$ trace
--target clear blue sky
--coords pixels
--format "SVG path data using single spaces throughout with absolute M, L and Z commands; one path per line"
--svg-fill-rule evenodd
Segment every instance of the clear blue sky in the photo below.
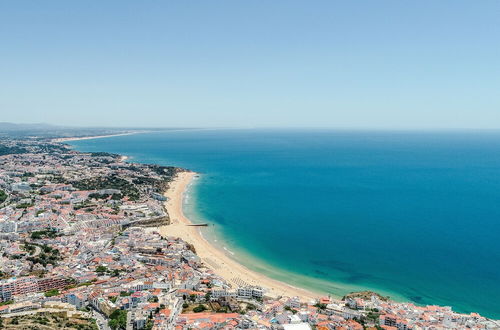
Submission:
M 360 1 L 186 1 L 46 1 L 0 0 L 0 121 L 23 122 L 41 122 L 70 125 L 157 126 L 295 126 L 398 128 L 500 128 L 500 0 Z

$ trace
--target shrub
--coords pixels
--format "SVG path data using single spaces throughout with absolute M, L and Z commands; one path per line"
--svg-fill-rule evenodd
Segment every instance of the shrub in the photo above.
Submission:
M 198 313 L 202 312 L 208 309 L 203 305 L 201 304 L 197 306 L 198 307 L 193 308 L 193 312 Z
M 55 289 L 53 289 L 48 291 L 47 291 L 44 293 L 45 297 L 50 297 L 55 296 L 60 294 L 59 290 Z

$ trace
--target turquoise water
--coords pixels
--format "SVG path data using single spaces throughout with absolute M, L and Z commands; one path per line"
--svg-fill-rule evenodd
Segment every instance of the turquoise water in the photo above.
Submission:
M 500 132 L 390 132 L 309 130 L 206 130 L 153 133 L 70 142 L 77 150 L 113 152 L 132 156 L 132 161 L 181 166 L 203 174 L 190 191 L 186 212 L 198 221 L 207 221 L 214 224 L 215 238 L 247 266 L 298 286 L 339 295 L 354 290 L 372 289 L 400 300 L 408 300 L 421 304 L 449 305 L 461 312 L 476 312 L 500 319 Z

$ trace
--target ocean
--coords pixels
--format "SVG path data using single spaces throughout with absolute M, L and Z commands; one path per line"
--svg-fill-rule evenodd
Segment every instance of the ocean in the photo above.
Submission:
M 425 304 L 447 305 L 460 312 L 476 312 L 492 318 L 500 318 L 500 132 L 490 131 L 448 132 L 315 130 L 228 129 L 224 130 L 180 130 L 68 142 L 80 151 L 106 151 L 131 156 L 130 161 L 178 166 L 193 170 L 202 174 L 189 190 L 184 207 L 186 215 L 195 222 L 207 222 L 211 224 L 204 234 L 246 266 L 293 285 L 338 296 L 354 291 L 373 290 L 396 300 Z

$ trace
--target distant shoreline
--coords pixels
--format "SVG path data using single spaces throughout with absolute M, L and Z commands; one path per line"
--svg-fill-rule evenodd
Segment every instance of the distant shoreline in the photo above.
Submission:
M 132 132 L 129 132 L 113 134 L 105 135 L 88 136 L 80 137 L 69 137 L 52 139 L 51 142 L 62 143 L 70 141 L 75 141 L 84 140 L 95 139 L 112 137 L 119 136 L 133 135 L 135 134 L 144 133 L 144 131 L 136 131 Z

